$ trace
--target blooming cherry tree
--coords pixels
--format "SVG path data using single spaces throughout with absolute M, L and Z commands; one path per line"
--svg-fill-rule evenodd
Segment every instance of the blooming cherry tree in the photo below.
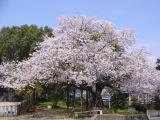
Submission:
M 9 87 L 10 88 L 15 88 L 19 86 L 16 86 L 14 79 L 10 79 L 13 78 L 12 75 L 13 72 L 14 74 L 14 70 L 16 65 L 14 62 L 7 62 L 5 63 L 1 63 L 0 66 L 0 86 L 5 88 Z
M 148 62 L 146 56 L 146 52 L 142 49 L 131 50 L 135 42 L 135 35 L 133 31 L 129 29 L 116 29 L 115 25 L 110 22 L 106 21 L 98 20 L 96 18 L 92 18 L 83 16 L 73 17 L 62 17 L 59 23 L 59 27 L 54 29 L 54 37 L 50 38 L 46 38 L 43 42 L 39 44 L 38 50 L 32 54 L 30 58 L 21 62 L 17 64 L 16 69 L 13 73 L 11 78 L 15 80 L 15 84 L 16 82 L 23 83 L 23 85 L 29 85 L 33 86 L 37 82 L 45 84 L 53 82 L 68 83 L 74 82 L 78 86 L 84 82 L 89 86 L 91 86 L 92 90 L 102 92 L 103 87 L 107 86 L 112 87 L 116 87 L 127 92 L 140 91 L 148 90 L 148 92 L 155 89 L 156 84 L 159 83 L 159 73 Z

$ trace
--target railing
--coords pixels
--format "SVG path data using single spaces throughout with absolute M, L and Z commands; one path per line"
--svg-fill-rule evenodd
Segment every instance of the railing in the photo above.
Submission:
M 21 103 L 22 102 L 0 102 L 0 116 L 14 116 L 18 115 L 19 110 Z

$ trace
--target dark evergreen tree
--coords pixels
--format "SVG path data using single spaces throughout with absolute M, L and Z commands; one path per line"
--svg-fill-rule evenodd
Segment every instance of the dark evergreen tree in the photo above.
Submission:
M 36 50 L 36 47 L 38 43 L 43 41 L 44 36 L 52 37 L 53 36 L 52 29 L 46 26 L 47 27 L 39 27 L 35 25 L 21 25 L 21 26 L 3 27 L 0 31 L 0 63 L 3 61 L 21 61 L 24 59 L 28 58 L 30 54 Z
M 156 62 L 156 66 L 157 64 L 156 69 L 159 70 L 160 70 L 160 58 L 158 58 Z

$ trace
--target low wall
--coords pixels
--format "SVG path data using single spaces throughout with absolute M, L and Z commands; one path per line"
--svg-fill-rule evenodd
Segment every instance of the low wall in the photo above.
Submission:
M 18 115 L 19 109 L 21 102 L 0 102 L 0 116 L 13 116 Z
M 92 116 L 92 120 L 148 120 L 147 116 L 145 114 L 131 115 L 112 115 L 106 114 L 100 115 L 99 114 L 95 115 L 93 118 Z

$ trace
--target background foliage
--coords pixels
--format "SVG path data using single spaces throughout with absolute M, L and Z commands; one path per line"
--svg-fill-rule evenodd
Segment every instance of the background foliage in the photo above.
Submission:
M 45 36 L 52 37 L 53 37 L 52 29 L 46 26 L 44 27 L 39 27 L 35 25 L 21 25 L 21 26 L 3 27 L 0 31 L 0 64 L 3 60 L 3 62 L 8 61 L 13 61 L 13 60 L 17 61 L 21 61 L 24 59 L 28 58 L 30 54 L 36 50 L 36 47 L 39 42 L 42 42 Z

